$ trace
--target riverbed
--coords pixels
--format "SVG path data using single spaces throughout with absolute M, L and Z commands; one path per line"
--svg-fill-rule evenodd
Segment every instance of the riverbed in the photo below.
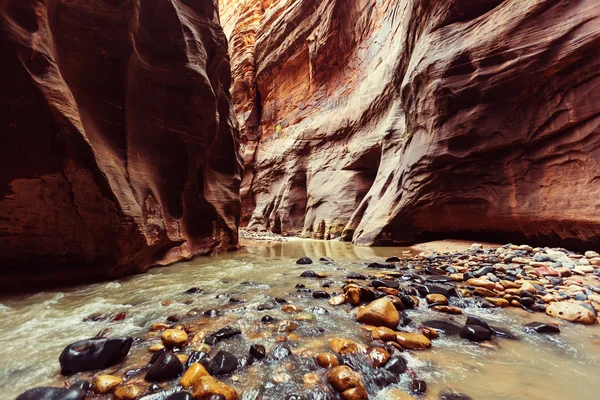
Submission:
M 220 350 L 226 350 L 242 358 L 251 344 L 260 342 L 269 350 L 282 346 L 280 331 L 259 322 L 267 313 L 278 321 L 295 320 L 279 308 L 258 311 L 258 306 L 280 297 L 302 308 L 305 318 L 295 322 L 298 326 L 293 339 L 286 341 L 294 356 L 290 359 L 271 359 L 241 368 L 223 381 L 237 388 L 243 399 L 253 399 L 255 393 L 262 393 L 262 399 L 283 400 L 288 393 L 308 390 L 304 375 L 315 371 L 309 356 L 319 351 L 330 351 L 328 340 L 333 337 L 347 338 L 368 345 L 368 333 L 352 318 L 350 305 L 336 307 L 296 289 L 299 283 L 310 289 L 339 293 L 348 272 L 372 274 L 365 264 L 400 255 L 411 249 L 359 247 L 336 241 L 295 240 L 290 242 L 253 244 L 237 252 L 201 258 L 114 281 L 0 299 L 0 390 L 3 399 L 13 399 L 28 388 L 47 385 L 60 387 L 66 379 L 60 375 L 58 356 L 65 346 L 78 340 L 92 337 L 105 328 L 111 328 L 111 336 L 132 336 L 147 339 L 144 343 L 135 345 L 127 361 L 132 367 L 143 365 L 150 358 L 147 350 L 153 339 L 147 335 L 153 323 L 164 321 L 170 316 L 187 315 L 190 310 L 220 310 L 222 315 L 199 322 L 210 332 L 228 325 L 241 328 L 243 336 L 218 344 Z M 473 399 L 500 400 L 595 399 L 600 391 L 600 327 L 561 323 L 561 333 L 554 336 L 524 333 L 523 324 L 534 321 L 558 323 L 553 318 L 516 309 L 484 309 L 472 307 L 463 310 L 465 314 L 480 316 L 490 323 L 508 329 L 518 336 L 518 340 L 496 338 L 484 345 L 473 343 L 456 336 L 443 335 L 432 341 L 432 349 L 403 352 L 411 371 L 396 386 L 407 392 L 411 380 L 416 377 L 427 382 L 428 389 L 423 399 L 438 399 L 441 392 L 450 391 L 465 393 Z M 417 308 L 405 312 L 416 326 L 423 320 L 448 318 L 430 309 L 423 303 Z M 321 288 L 324 281 L 298 277 L 306 269 L 327 274 L 330 288 Z M 368 386 L 370 398 L 382 400 L 386 398 L 384 389 Z M 315 261 L 311 266 L 297 265 L 296 260 L 305 255 Z M 326 386 L 325 374 L 317 371 L 319 385 Z M 191 287 L 201 288 L 203 293 L 185 294 Z M 454 319 L 460 325 L 466 317 L 458 314 Z M 121 312 L 124 318 L 118 321 L 110 321 Z M 363 374 L 373 374 L 372 368 L 365 367 Z M 331 258 L 332 262 L 318 262 L 321 257 Z M 84 322 L 85 318 L 102 320 Z

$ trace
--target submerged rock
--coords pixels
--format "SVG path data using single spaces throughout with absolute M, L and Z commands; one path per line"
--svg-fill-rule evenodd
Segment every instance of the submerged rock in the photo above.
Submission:
M 114 365 L 127 355 L 134 339 L 127 337 L 122 338 L 96 338 L 79 341 L 69 345 L 64 349 L 59 357 L 59 362 L 61 366 L 61 374 L 66 376 L 81 372 L 102 369 Z
M 211 359 L 212 369 L 212 374 L 216 376 L 225 375 L 230 373 L 234 371 L 238 366 L 238 359 L 232 354 L 228 352 L 224 351 L 220 351 Z
M 476 342 L 479 342 L 491 339 L 491 332 L 490 330 L 477 325 L 465 325 L 461 331 L 460 336 L 465 339 Z
M 296 264 L 301 265 L 308 265 L 313 263 L 313 262 L 310 258 L 306 257 L 302 257 L 296 261 Z
M 545 333 L 549 333 L 553 334 L 556 333 L 560 333 L 560 328 L 557 326 L 553 324 L 542 323 L 538 322 L 534 322 L 528 324 L 524 326 L 524 330 L 527 332 Z
M 393 329 L 397 327 L 400 319 L 396 308 L 393 303 L 386 299 L 379 299 L 372 302 L 360 310 L 357 314 L 356 318 L 359 322 L 377 326 L 385 326 Z
M 83 400 L 85 397 L 85 391 L 78 388 L 71 388 L 67 389 L 63 388 L 47 387 L 39 387 L 27 391 L 18 396 L 16 400 Z

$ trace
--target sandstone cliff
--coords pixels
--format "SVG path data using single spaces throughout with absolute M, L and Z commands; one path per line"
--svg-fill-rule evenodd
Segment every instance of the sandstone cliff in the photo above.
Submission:
M 229 91 L 231 80 L 226 38 L 220 26 L 216 0 L 95 1 L 81 0 L 0 0 L 1 43 L 0 124 L 2 128 L 0 170 L 0 273 L 3 285 L 88 279 L 120 275 L 235 246 L 240 209 L 238 194 L 241 176 L 238 133 Z
M 247 173 L 242 184 L 243 205 L 251 229 L 265 229 L 320 238 L 342 237 L 360 244 L 404 243 L 437 237 L 459 236 L 503 240 L 557 243 L 574 247 L 600 244 L 600 2 L 593 0 L 286 0 L 267 2 L 256 0 L 220 0 L 221 10 L 229 15 L 223 22 L 229 37 L 233 68 L 233 93 L 242 126 Z

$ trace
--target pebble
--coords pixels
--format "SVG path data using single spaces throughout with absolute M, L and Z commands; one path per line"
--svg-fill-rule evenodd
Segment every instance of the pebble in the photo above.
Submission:
M 396 340 L 398 344 L 405 348 L 410 349 L 423 349 L 431 347 L 431 341 L 424 335 L 420 333 L 402 332 L 396 332 Z
M 95 393 L 102 394 L 106 394 L 111 392 L 124 381 L 122 378 L 110 375 L 98 375 L 94 380 L 92 384 L 93 389 Z
M 59 357 L 59 362 L 61 366 L 61 374 L 66 376 L 81 372 L 96 370 L 106 368 L 117 363 L 128 354 L 134 339 L 127 337 L 120 338 L 95 338 L 79 341 L 69 345 L 63 350 Z
M 129 384 L 131 385 L 122 386 L 117 388 L 114 393 L 115 399 L 120 400 L 134 400 L 138 398 L 145 390 L 145 388 L 138 385 Z
M 436 303 L 437 304 L 447 305 L 449 301 L 447 297 L 441 294 L 428 294 L 425 298 L 428 304 Z
M 192 394 L 194 398 L 200 400 L 209 400 L 219 398 L 213 396 L 221 396 L 226 400 L 238 400 L 239 398 L 237 391 L 232 387 L 210 376 L 203 376 L 194 386 Z
M 450 306 L 437 305 L 432 307 L 433 310 L 436 311 L 445 313 L 450 314 L 459 315 L 457 314 L 462 314 L 462 310 L 458 307 Z
M 210 375 L 206 369 L 202 364 L 198 363 L 193 363 L 187 370 L 181 379 L 180 383 L 182 387 L 187 388 L 191 387 L 198 383 L 201 377 L 208 376 Z
M 372 302 L 360 310 L 358 312 L 356 318 L 359 322 L 366 324 L 378 326 L 385 326 L 393 329 L 397 327 L 400 319 L 398 312 L 393 303 L 386 299 L 379 299 Z
M 334 354 L 330 353 L 318 353 L 315 357 L 315 361 L 320 367 L 325 368 L 337 367 L 339 364 L 339 362 L 337 358 Z
M 524 326 L 524 330 L 527 332 L 546 333 L 560 333 L 560 329 L 557 325 L 537 322 L 533 322 Z
M 348 339 L 338 338 L 330 338 L 329 342 L 333 351 L 338 354 L 343 356 L 351 354 L 362 353 L 366 353 L 366 348 L 362 345 L 358 343 Z
M 161 338 L 162 341 L 165 346 L 173 348 L 174 347 L 183 347 L 188 341 L 188 337 L 186 332 L 182 330 L 174 329 L 167 329 L 162 333 Z
M 301 265 L 308 265 L 313 263 L 313 262 L 310 258 L 306 257 L 302 257 L 296 261 L 296 264 Z
M 367 359 L 369 359 L 372 365 L 377 368 L 383 365 L 390 359 L 390 355 L 388 351 L 381 347 L 372 347 L 367 350 L 366 355 Z
M 17 400 L 82 400 L 86 397 L 85 391 L 77 388 L 71 388 L 39 387 L 28 390 L 17 397 Z
M 151 382 L 158 382 L 173 379 L 179 376 L 183 371 L 183 365 L 177 356 L 171 352 L 167 351 L 160 355 L 156 361 L 152 365 L 147 372 L 145 376 L 145 380 Z
M 220 351 L 211 359 L 212 371 L 212 375 L 219 376 L 228 374 L 234 371 L 238 366 L 238 361 L 236 357 L 232 354 L 228 352 L 224 351 Z

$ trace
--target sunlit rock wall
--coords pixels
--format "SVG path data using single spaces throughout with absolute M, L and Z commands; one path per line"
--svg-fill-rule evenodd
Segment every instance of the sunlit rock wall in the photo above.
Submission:
M 251 228 L 323 238 L 341 237 L 359 244 L 403 243 L 439 237 L 466 237 L 551 243 L 573 246 L 599 245 L 600 231 L 600 2 L 593 0 L 282 0 L 267 4 L 258 0 L 222 0 L 231 15 L 223 24 L 231 39 L 232 64 L 246 67 L 233 69 L 233 92 L 244 132 L 248 132 L 244 152 L 247 173 L 242 186 L 243 204 Z
M 229 90 L 231 80 L 226 38 L 220 25 L 217 0 L 101 0 L 0 0 L 1 45 L 0 122 L 2 127 L 0 169 L 0 270 L 2 285 L 59 282 L 116 276 L 236 246 L 240 208 L 238 193 L 241 177 L 238 131 Z

